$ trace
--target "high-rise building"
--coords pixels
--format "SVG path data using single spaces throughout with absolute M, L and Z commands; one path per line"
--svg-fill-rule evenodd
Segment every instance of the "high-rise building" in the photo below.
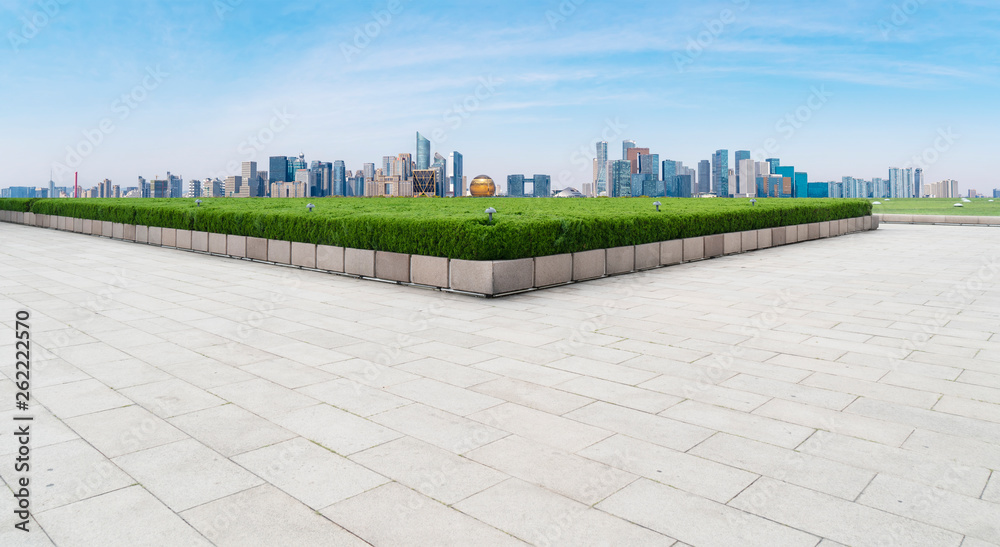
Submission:
M 717 150 L 712 157 L 712 191 L 720 197 L 729 197 L 729 163 L 728 165 L 729 155 L 728 150 Z
M 677 187 L 677 163 L 671 160 L 663 160 L 661 164 L 661 172 L 663 184 L 664 185 L 663 192 L 664 197 L 679 197 L 679 191 Z
M 400 153 L 393 162 L 392 171 L 392 176 L 399 177 L 402 182 L 408 182 L 411 180 L 413 167 L 412 155 L 408 153 Z
M 183 179 L 179 176 L 173 175 L 169 172 L 167 172 L 168 190 L 168 195 L 164 197 L 175 198 L 180 198 L 183 194 Z
M 751 181 L 756 181 L 757 177 L 757 169 L 758 163 L 749 158 L 744 158 L 739 160 L 737 167 L 737 176 L 736 174 L 737 185 L 734 195 L 740 196 L 745 195 L 752 197 L 756 197 L 756 183 L 752 184 Z M 738 156 L 742 152 L 737 152 Z
M 638 157 L 639 169 L 639 174 L 643 176 L 642 195 L 650 197 L 662 197 L 666 194 L 660 179 L 660 162 L 658 154 L 645 154 Z
M 430 168 L 430 147 L 430 141 L 422 136 L 418 131 L 416 137 L 416 169 L 420 169 L 422 170 Z
M 364 182 L 369 182 L 374 180 L 375 176 L 375 163 L 364 163 L 363 168 L 363 172 Z
M 624 160 L 620 160 L 610 162 L 609 177 L 609 184 L 611 187 L 611 197 L 629 197 L 632 195 L 631 186 L 631 162 Z
M 924 174 L 922 168 L 915 168 L 914 171 L 913 187 L 914 191 L 912 197 L 918 198 L 922 196 L 920 194 L 924 184 Z
M 253 161 L 246 162 L 242 162 L 241 176 L 243 185 L 248 187 L 249 193 L 248 197 L 259 197 L 260 193 L 257 187 L 258 174 L 257 173 L 257 163 Z
M 452 190 L 453 197 L 461 197 L 465 196 L 466 192 L 464 185 L 464 158 L 462 154 L 454 150 L 450 155 L 450 159 L 447 172 L 448 182 L 451 186 Z
M 756 179 L 754 178 L 749 179 L 743 179 L 743 173 L 740 168 L 742 160 L 751 160 L 751 151 L 739 150 L 734 153 L 735 181 L 735 185 L 732 189 L 732 195 L 741 195 L 750 193 L 749 186 L 752 186 L 747 181 Z
M 522 175 L 509 175 L 507 179 L 507 196 L 517 198 L 524 197 L 524 191 L 525 177 Z
M 383 164 L 382 168 L 383 176 L 388 177 L 394 174 L 392 170 L 395 158 L 391 156 L 383 156 Z
M 623 147 L 622 160 L 629 160 L 628 153 L 628 149 L 636 147 L 636 141 L 632 140 L 623 140 Z
M 269 158 L 269 184 L 276 182 L 284 182 L 288 180 L 287 176 L 288 172 L 288 158 L 285 156 L 275 156 Z
M 692 198 L 692 189 L 694 184 L 693 175 L 687 173 L 685 174 L 676 176 L 674 185 L 677 190 L 677 194 L 676 197 L 685 198 Z M 688 172 L 692 170 L 687 169 Z
M 548 175 L 535 174 L 532 180 L 533 184 L 533 197 L 551 197 L 552 194 L 551 189 L 551 177 Z
M 697 183 L 698 187 L 698 193 L 703 194 L 707 194 L 711 192 L 711 170 L 712 168 L 710 160 L 700 160 L 698 167 L 698 179 Z
M 191 179 L 189 183 L 187 196 L 191 198 L 198 198 L 202 197 L 202 181 L 197 179 Z
M 598 195 L 602 192 L 607 192 L 607 187 L 608 175 L 607 171 L 608 155 L 608 141 L 601 141 L 596 143 L 596 173 L 594 177 L 594 187 Z
M 346 166 L 344 161 L 340 160 L 337 160 L 333 163 L 332 172 L 333 179 L 331 195 L 338 196 L 346 196 Z
M 150 183 L 150 197 L 155 198 L 166 198 L 170 197 L 170 184 L 168 180 L 152 180 Z
M 631 174 L 637 174 L 640 172 L 639 167 L 639 156 L 646 155 L 650 154 L 649 148 L 644 148 L 632 147 L 627 150 L 627 159 L 631 165 Z
M 436 179 L 437 173 L 437 169 L 417 169 L 413 171 L 413 195 L 416 197 L 425 197 L 434 196 L 438 194 L 437 186 L 438 180 Z
M 448 179 L 446 178 L 447 172 L 447 160 L 439 153 L 434 153 L 434 161 L 430 168 L 437 172 L 436 181 L 436 195 L 439 197 L 447 197 L 449 186 Z
M 765 161 L 769 164 L 770 171 L 769 174 L 777 174 L 777 171 L 780 166 L 780 159 L 774 158 L 770 158 Z

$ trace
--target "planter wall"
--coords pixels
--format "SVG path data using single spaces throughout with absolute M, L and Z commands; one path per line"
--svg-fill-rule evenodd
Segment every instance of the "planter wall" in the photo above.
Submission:
M 926 217 L 883 215 L 707 236 L 632 246 L 515 260 L 493 261 L 472 261 L 329 246 L 238 236 L 141 226 L 4 211 L 0 211 L 0 221 L 55 229 L 236 258 L 254 260 L 359 277 L 492 297 L 595 279 L 806 241 L 877 229 L 884 222 L 992 225 L 1000 226 L 1000 217 Z

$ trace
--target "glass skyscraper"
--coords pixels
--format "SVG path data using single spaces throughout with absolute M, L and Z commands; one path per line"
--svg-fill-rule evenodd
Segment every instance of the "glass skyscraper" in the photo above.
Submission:
M 334 161 L 333 170 L 333 184 L 332 195 L 339 196 L 346 196 L 346 171 L 345 162 L 341 160 Z
M 637 146 L 636 142 L 633 140 L 623 140 L 623 147 L 622 160 L 628 160 L 628 150 Z
M 524 189 L 525 177 L 522 175 L 509 175 L 507 179 L 507 193 L 509 197 L 524 197 Z
M 627 197 L 631 196 L 631 162 L 624 160 L 611 161 L 611 171 L 609 174 L 609 182 L 612 192 L 610 197 Z
M 777 174 L 780 166 L 780 159 L 774 158 L 770 158 L 766 160 L 770 167 L 770 174 Z
M 698 168 L 698 192 L 702 194 L 706 194 L 711 192 L 711 162 L 708 160 L 700 160 Z
M 597 175 L 594 182 L 597 195 L 607 191 L 607 187 L 608 175 L 607 171 L 608 157 L 608 141 L 601 141 L 596 144 Z
M 447 168 L 447 161 L 440 153 L 435 153 L 433 165 L 431 167 L 436 173 L 435 181 L 436 187 L 436 195 L 439 197 L 446 197 L 448 192 L 448 183 L 446 178 Z
M 755 185 L 754 181 L 743 180 L 744 178 L 741 174 L 741 161 L 751 159 L 751 155 L 750 151 L 741 150 L 735 152 L 734 165 L 736 169 L 736 177 L 735 186 L 733 189 L 733 194 L 745 194 L 750 193 L 749 186 Z
M 676 178 L 677 174 L 676 162 L 669 160 L 664 160 L 662 163 L 662 178 L 664 185 L 664 197 L 679 197 Z
M 450 161 L 448 165 L 448 172 L 449 182 L 452 186 L 454 197 L 460 197 L 464 196 L 465 192 L 463 181 L 464 174 L 463 155 L 457 151 L 453 151 L 450 155 Z
M 551 177 L 547 175 L 535 174 L 532 180 L 533 184 L 533 197 L 551 197 Z
M 719 197 L 729 197 L 729 168 L 728 163 L 729 155 L 728 150 L 718 150 L 712 157 L 712 191 L 716 193 Z
M 430 141 L 422 136 L 418 131 L 416 137 L 416 169 L 426 169 L 430 168 Z
M 288 173 L 288 158 L 284 156 L 269 157 L 269 170 L 268 174 L 269 178 L 268 183 L 280 182 L 284 182 L 288 181 L 287 175 Z

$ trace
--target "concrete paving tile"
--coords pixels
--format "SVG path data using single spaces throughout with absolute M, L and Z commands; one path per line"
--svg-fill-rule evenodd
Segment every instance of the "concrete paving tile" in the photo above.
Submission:
M 216 545 L 239 547 L 250 545 L 326 545 L 363 546 L 367 544 L 334 523 L 311 510 L 305 505 L 270 485 L 263 485 L 182 512 L 184 519 Z
M 426 342 L 409 347 L 408 350 L 415 353 L 461 365 L 466 366 L 494 358 L 493 354 L 490 354 L 456 345 L 453 345 L 441 342 Z
M 769 547 L 778 546 L 814 547 L 820 541 L 817 537 L 781 524 L 742 512 L 734 508 L 645 479 L 641 479 L 596 505 L 596 508 L 651 529 L 690 545 L 723 547 L 732 545 Z M 671 519 L 662 517 L 671 514 Z
M 411 401 L 383 390 L 372 387 L 347 379 L 343 378 L 300 388 L 296 391 L 333 406 L 361 416 L 366 417 L 411 404 Z
M 552 448 L 542 446 L 520 437 L 513 435 L 467 453 L 468 458 L 528 482 L 541 486 L 587 505 L 596 503 L 634 481 L 637 477 L 614 467 Z
M 475 462 L 411 437 L 404 437 L 355 454 L 350 459 L 448 506 L 507 479 L 507 475 Z
M 866 546 L 883 545 L 887 543 L 916 546 L 959 546 L 963 537 L 959 534 L 817 492 L 768 478 L 762 478 L 730 503 L 733 507 L 848 545 Z
M 424 441 L 457 454 L 464 454 L 470 450 L 486 445 L 509 434 L 499 429 L 422 404 L 417 403 L 372 416 L 371 420 L 397 431 Z
M 132 485 L 135 481 L 98 451 L 82 440 L 77 439 L 58 444 L 32 449 L 29 462 L 30 468 L 27 474 L 30 480 L 29 488 L 31 493 L 31 512 L 36 514 Z M 17 484 L 17 480 L 26 475 L 14 469 L 14 454 L 4 454 L 4 459 L 13 463 L 0 467 L 0 476 L 10 486 Z
M 853 395 L 791 383 L 785 382 L 744 374 L 740 374 L 721 383 L 721 386 L 762 395 L 834 410 L 842 410 L 857 398 Z
M 993 541 L 1000 539 L 1000 505 L 937 488 L 886 475 L 878 475 L 858 499 L 858 503 L 907 518 L 934 525 L 947 530 L 982 540 Z
M 1000 405 L 1000 389 L 973 385 L 960 382 L 932 378 L 899 372 L 890 372 L 879 381 L 881 383 L 936 393 L 948 396 L 986 402 Z
M 651 379 L 657 375 L 657 373 L 607 363 L 577 356 L 571 356 L 546 364 L 550 367 L 586 376 L 629 385 L 635 385 Z
M 34 390 L 32 394 L 40 402 L 53 414 L 61 419 L 65 419 L 91 413 L 129 405 L 133 402 L 96 380 L 90 379 L 81 381 L 57 385 Z
M 682 401 L 683 398 L 665 394 L 650 390 L 634 387 L 600 379 L 584 376 L 555 386 L 557 389 L 574 393 L 595 399 L 650 413 L 657 413 Z
M 564 415 L 568 418 L 610 431 L 627 435 L 680 451 L 686 451 L 714 434 L 713 430 L 656 415 L 601 402 L 596 403 Z
M 189 439 L 120 456 L 111 460 L 132 476 L 140 484 L 176 512 L 191 508 L 261 484 L 262 480 L 194 440 Z
M 511 378 L 499 378 L 499 379 L 474 386 L 470 388 L 474 391 L 556 415 L 561 415 L 591 403 L 593 399 Z
M 700 378 L 682 378 L 665 374 L 644 383 L 638 387 L 667 394 L 684 399 L 689 399 L 745 412 L 749 412 L 759 407 L 771 399 L 770 397 L 715 385 L 710 375 L 710 371 L 705 369 Z
M 994 471 L 988 484 L 981 498 L 981 499 L 995 503 L 1000 504 L 1000 473 Z
M 810 371 L 875 382 L 883 376 L 886 370 L 869 366 L 873 362 L 869 357 L 862 365 L 839 362 L 785 354 L 780 354 L 768 361 L 769 364 L 778 365 Z
M 507 358 L 498 358 L 472 365 L 474 368 L 487 371 L 500 376 L 504 376 L 548 387 L 576 378 L 580 375 L 544 366 Z
M 468 388 L 472 386 L 497 379 L 497 375 L 470 367 L 456 364 L 434 358 L 427 358 L 399 365 L 396 368 L 434 380 L 463 388 Z
M 71 545 L 83 547 L 152 547 L 172 544 L 205 547 L 212 545 L 209 541 L 142 487 L 137 485 L 111 492 L 107 494 L 41 513 L 36 516 L 46 532 L 58 545 Z M 120 518 L 126 514 L 129 518 Z
M 262 417 L 271 418 L 304 408 L 316 405 L 319 401 L 313 398 L 263 379 L 255 379 L 248 381 L 231 384 L 210 389 L 210 392 L 225 401 L 231 402 Z
M 779 399 L 774 399 L 754 410 L 753 414 L 759 415 L 803 426 L 856 437 L 892 446 L 900 446 L 914 431 L 913 427 L 885 421 Z
M 379 424 L 325 404 L 322 404 L 293 411 L 273 418 L 273 422 L 329 449 L 341 455 L 348 455 L 399 438 L 400 434 Z
M 391 386 L 385 389 L 396 395 L 434 407 L 461 416 L 465 416 L 503 403 L 502 400 L 465 389 L 427 378 L 421 378 L 408 382 Z
M 202 389 L 208 389 L 234 383 L 248 381 L 257 377 L 232 366 L 202 358 L 193 362 L 161 366 L 160 370 Z
M 687 453 L 679 452 L 640 440 L 622 435 L 617 435 L 577 452 L 582 456 L 711 500 L 726 503 L 758 478 L 757 474 L 719 463 L 694 454 L 698 447 Z
M 223 455 L 228 457 L 290 439 L 296 435 L 236 405 L 228 404 L 178 416 L 168 420 L 172 425 Z
M 746 437 L 788 448 L 795 448 L 813 433 L 814 429 L 776 420 L 694 401 L 685 401 L 664 411 L 659 415 L 691 424 Z
M 940 395 L 906 388 L 886 385 L 872 381 L 868 381 L 827 374 L 818 373 L 810 376 L 802 381 L 802 384 L 848 393 L 874 399 L 922 408 L 931 409 L 937 402 Z
M 971 400 L 957 397 L 943 396 L 933 408 L 934 411 L 987 421 L 995 423 L 1000 423 L 1000 404 Z
M 429 545 L 464 547 L 468 545 L 524 545 L 524 543 L 486 524 L 424 496 L 397 483 L 391 483 L 322 510 L 322 514 L 373 545 L 413 546 L 418 547 Z
M 373 387 L 381 389 L 394 385 L 418 379 L 420 376 L 389 366 L 362 359 L 353 359 L 321 366 L 321 370 Z
M 328 381 L 335 379 L 335 375 L 315 367 L 284 359 L 271 360 L 259 362 L 241 367 L 240 370 L 271 381 L 286 388 L 293 389 Z
M 53 351 L 57 356 L 69 363 L 76 366 L 88 365 L 108 361 L 116 361 L 130 358 L 130 355 L 117 349 L 113 346 L 102 342 L 77 345 L 60 348 Z
M 468 418 L 505 431 L 516 434 L 527 439 L 569 452 L 575 452 L 610 436 L 612 432 L 513 403 L 506 403 L 468 416 Z
M 1000 468 L 1000 452 L 997 448 L 996 444 L 985 442 L 979 439 L 953 435 L 918 429 L 903 443 L 902 448 L 926 454 L 932 456 L 946 458 L 969 466 L 990 468 L 995 470 Z
M 887 446 L 877 443 L 831 433 L 819 431 L 810 440 L 799 447 L 800 451 L 820 457 L 841 462 L 854 467 L 884 474 L 890 474 L 931 485 L 938 484 L 943 488 L 968 496 L 977 497 L 983 490 L 990 476 L 990 469 L 983 467 L 974 467 L 966 469 L 959 475 L 955 473 L 956 463 L 945 455 L 925 454 L 912 450 Z M 946 483 L 939 482 L 942 477 L 954 477 Z
M 167 418 L 225 404 L 223 400 L 202 389 L 177 379 L 145 384 L 120 390 L 119 392 L 152 413 L 162 418 Z
M 914 427 L 949 434 L 955 434 L 984 440 L 993 444 L 1000 444 L 1000 424 L 982 421 L 974 419 L 900 405 L 864 398 L 860 398 L 844 411 L 847 412 L 898 423 L 908 424 Z
M 81 438 L 62 421 L 37 405 L 31 413 L 33 418 L 30 428 L 32 435 L 30 440 L 32 450 Z M 20 446 L 18 437 L 12 434 L 2 434 L 0 438 L 0 454 L 13 454 L 18 452 Z M 22 416 L 23 413 L 12 410 L 0 413 L 0 423 L 12 424 L 15 416 Z M 3 401 L 14 401 L 13 390 L 7 393 L 0 390 L 3 395 Z M 1 386 L 7 379 L 3 379 L 0 383 Z
M 168 380 L 172 378 L 170 374 L 158 368 L 137 359 L 126 359 L 119 361 L 104 362 L 86 365 L 80 368 L 85 372 L 109 387 L 118 390 L 139 385 Z
M 773 478 L 852 501 L 856 498 L 875 476 L 874 472 L 857 468 L 831 460 L 724 433 L 718 433 L 691 450 L 689 454 L 715 461 L 743 470 Z
M 600 511 L 589 508 L 585 505 L 523 481 L 511 479 L 456 504 L 455 508 L 533 545 L 595 546 L 612 545 L 651 545 L 668 547 L 675 544 L 675 540 Z
M 108 458 L 112 458 L 129 453 L 186 439 L 188 435 L 179 430 L 163 419 L 136 405 L 124 407 L 67 419 L 65 423 Z
M 386 483 L 389 479 L 353 462 L 301 437 L 296 438 L 232 457 L 235 462 L 314 509 L 318 510 Z

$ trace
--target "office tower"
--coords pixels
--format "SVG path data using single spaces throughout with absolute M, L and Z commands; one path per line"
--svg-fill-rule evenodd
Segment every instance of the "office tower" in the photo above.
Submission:
M 746 194 L 750 197 L 756 197 L 756 186 L 755 182 L 757 178 L 757 162 L 749 158 L 740 159 L 737 165 L 737 187 L 734 195 L 742 195 Z
M 363 168 L 363 173 L 364 181 L 367 182 L 373 181 L 375 177 L 375 163 L 364 163 Z
M 808 185 L 809 185 L 807 172 L 794 172 L 793 177 L 793 195 L 797 198 L 804 198 L 808 197 Z M 863 186 L 861 189 L 862 197 L 867 197 L 866 189 Z
M 430 168 L 430 141 L 422 136 L 418 131 L 416 137 L 416 168 L 422 170 Z
M 383 176 L 389 177 L 393 175 L 392 168 L 395 158 L 391 156 L 383 156 L 382 163 L 382 168 Z
M 464 158 L 462 154 L 454 150 L 450 155 L 450 161 L 448 164 L 448 179 L 449 183 L 452 187 L 454 197 L 462 197 L 466 195 L 466 191 L 464 183 Z
M 912 197 L 921 197 L 920 193 L 923 187 L 924 183 L 924 174 L 922 168 L 915 168 L 913 176 L 913 182 L 914 192 Z
M 677 190 L 677 194 L 676 197 L 683 198 L 692 198 L 693 177 L 690 174 L 676 175 L 674 185 Z
M 660 162 L 658 154 L 646 154 L 638 156 L 639 170 L 639 174 L 643 176 L 643 180 L 642 195 L 650 197 L 663 197 L 665 194 L 660 183 Z
M 729 197 L 729 179 L 728 150 L 718 150 L 712 157 L 712 192 L 721 197 Z
M 399 177 L 401 182 L 409 182 L 412 177 L 413 164 L 412 159 L 412 155 L 408 153 L 400 153 L 393 162 L 392 173 L 392 177 Z
M 679 192 L 677 186 L 677 163 L 671 160 L 663 160 L 661 164 L 661 172 L 664 185 L 664 197 L 679 197 Z
M 780 159 L 774 158 L 770 158 L 765 160 L 769 165 L 769 174 L 776 174 L 777 170 L 780 166 Z
M 195 179 L 191 179 L 189 182 L 188 193 L 188 197 L 195 198 L 199 198 L 203 196 L 202 185 L 202 181 Z
M 1000 189 L 994 189 L 993 192 L 993 198 L 1000 198 Z
M 535 174 L 533 178 L 533 193 L 534 197 L 551 197 L 551 177 L 547 175 Z
M 447 197 L 448 191 L 448 183 L 446 178 L 447 170 L 447 160 L 439 153 L 434 153 L 434 161 L 430 168 L 436 171 L 435 188 L 437 197 Z
M 648 155 L 650 152 L 648 148 L 642 148 L 632 147 L 627 150 L 627 155 L 626 159 L 630 162 L 632 174 L 639 174 L 639 156 Z
M 611 167 L 609 171 L 609 182 L 612 190 L 611 197 L 629 197 L 632 195 L 631 186 L 631 162 L 625 160 L 611 161 Z
M 711 162 L 708 160 L 700 160 L 698 167 L 698 179 L 697 183 L 698 187 L 698 193 L 703 194 L 707 194 L 711 192 Z
M 285 182 L 287 179 L 288 165 L 288 158 L 284 156 L 275 156 L 269 158 L 269 178 L 268 183 L 281 182 Z
M 622 160 L 628 160 L 628 149 L 636 147 L 636 142 L 632 140 L 623 140 L 623 149 Z
M 437 195 L 436 182 L 437 169 L 415 169 L 413 172 L 413 196 L 426 197 Z
M 256 187 L 255 189 L 258 177 L 257 172 L 257 163 L 253 161 L 246 162 L 242 162 L 241 178 L 243 185 L 247 187 L 249 191 L 247 197 L 260 197 Z
M 607 171 L 608 155 L 608 141 L 601 141 L 596 143 L 596 174 L 594 178 L 594 187 L 598 195 L 602 192 L 607 192 L 607 187 L 608 175 Z
M 751 192 L 748 188 L 752 183 L 748 184 L 748 181 L 742 178 L 742 174 L 740 170 L 740 166 L 742 161 L 751 159 L 751 155 L 750 151 L 743 150 L 739 150 L 734 153 L 735 183 L 732 189 L 732 194 L 747 194 Z
M 507 179 L 507 193 L 508 197 L 515 197 L 517 198 L 524 197 L 524 191 L 525 177 L 522 175 L 509 175 Z
M 331 194 L 329 195 L 338 196 L 346 196 L 346 166 L 344 160 L 337 160 L 333 163 L 332 172 L 333 180 Z
M 150 183 L 150 197 L 155 198 L 166 198 L 170 196 L 169 180 L 152 180 Z

